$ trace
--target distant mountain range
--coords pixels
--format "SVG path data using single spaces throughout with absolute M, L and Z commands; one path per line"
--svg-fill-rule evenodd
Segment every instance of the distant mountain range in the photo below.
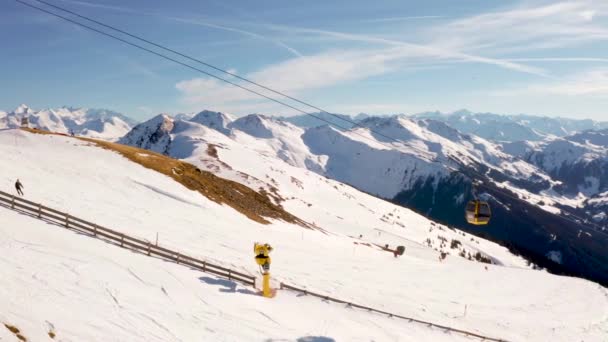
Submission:
M 115 140 L 121 137 L 131 130 L 132 126 L 137 122 L 124 115 L 113 111 L 102 109 L 92 109 L 65 107 L 53 109 L 34 110 L 24 104 L 13 110 L 6 112 L 0 110 L 0 128 L 13 128 L 20 127 L 22 118 L 28 118 L 30 128 L 35 128 L 68 134 L 72 132 L 77 135 L 108 140 Z
M 431 119 L 445 122 L 462 132 L 474 134 L 483 138 L 495 141 L 509 142 L 526 140 L 531 141 L 537 141 L 551 135 L 562 137 L 587 130 L 608 129 L 608 122 L 599 122 L 587 119 L 583 120 L 554 117 L 549 117 L 526 115 L 522 114 L 518 115 L 502 115 L 490 113 L 475 113 L 465 110 L 461 110 L 452 113 L 428 112 L 413 115 L 411 117 Z
M 554 117 L 536 116 L 523 114 L 515 115 L 505 115 L 490 113 L 474 113 L 467 110 L 460 110 L 451 113 L 433 112 L 426 112 L 409 115 L 405 114 L 377 115 L 376 117 L 400 116 L 421 119 L 431 119 L 444 122 L 463 133 L 470 133 L 489 140 L 498 142 L 531 141 L 539 141 L 551 135 L 561 137 L 588 130 L 608 129 L 608 122 L 602 122 L 586 119 L 574 119 Z M 372 116 L 362 113 L 353 117 L 342 114 L 323 113 L 311 113 L 320 119 L 307 115 L 300 115 L 288 117 L 281 117 L 281 119 L 303 128 L 316 127 L 328 124 L 327 122 L 349 129 L 355 126 L 352 122 L 356 123 Z
M 552 271 L 582 276 L 608 284 L 608 253 L 603 246 L 608 243 L 608 232 L 580 221 L 578 217 L 605 226 L 608 222 L 605 212 L 608 201 L 608 130 L 588 131 L 571 134 L 575 128 L 602 128 L 603 122 L 538 119 L 537 129 L 529 130 L 536 140 L 509 142 L 522 131 L 504 130 L 505 125 L 487 117 L 485 128 L 495 122 L 495 132 L 501 131 L 500 139 L 487 139 L 453 128 L 449 114 L 440 120 L 422 115 L 409 116 L 401 115 L 362 118 L 348 129 L 338 129 L 296 117 L 286 119 L 254 114 L 235 119 L 226 113 L 204 111 L 186 120 L 176 119 L 168 115 L 160 115 L 135 127 L 119 142 L 156 151 L 178 158 L 197 161 L 208 154 L 210 146 L 222 147 L 235 142 L 260 154 L 254 158 L 274 159 L 351 185 L 366 192 L 412 208 L 432 218 L 500 242 Z M 486 184 L 480 191 L 482 197 L 490 201 L 495 215 L 489 226 L 479 228 L 467 225 L 463 217 L 464 202 L 471 198 L 471 180 Z M 541 126 L 547 130 L 557 123 L 564 123 L 561 137 L 540 130 Z M 469 114 L 457 113 L 457 117 L 469 118 Z M 258 187 L 263 188 L 266 180 L 260 179 Z
M 373 116 L 362 114 L 356 117 L 323 113 L 313 114 L 324 120 L 308 116 L 281 118 L 256 114 L 235 118 L 229 114 L 205 110 L 197 114 L 159 115 L 143 123 L 132 126 L 135 122 L 115 112 L 66 108 L 36 111 L 24 106 L 0 116 L 0 125 L 18 126 L 20 116 L 27 115 L 36 127 L 67 133 L 72 128 L 76 134 L 98 137 L 151 150 L 181 159 L 201 161 L 201 157 L 230 144 L 254 150 L 251 168 L 255 166 L 255 158 L 269 158 L 279 163 L 283 162 L 353 186 L 363 191 L 414 209 L 432 218 L 499 242 L 524 255 L 532 261 L 553 271 L 582 276 L 608 284 L 608 229 L 608 122 L 517 115 L 501 115 L 460 111 L 449 114 L 434 112 L 409 115 Z M 494 217 L 489 225 L 481 228 L 467 225 L 463 217 L 464 202 L 471 198 L 472 180 L 485 184 L 480 194 L 492 204 Z M 238 172 L 227 165 L 212 166 L 215 171 L 223 170 L 225 177 L 239 179 Z M 252 187 L 272 191 L 272 183 L 259 178 Z M 339 128 L 328 125 L 326 121 L 336 124 Z

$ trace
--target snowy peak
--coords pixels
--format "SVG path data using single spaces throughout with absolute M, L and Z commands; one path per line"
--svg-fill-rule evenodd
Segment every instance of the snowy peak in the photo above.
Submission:
M 419 120 L 418 123 L 419 125 L 434 133 L 451 141 L 456 142 L 467 140 L 471 140 L 471 136 L 464 134 L 448 125 L 444 122 L 436 120 L 431 119 Z
M 167 114 L 160 114 L 155 117 L 149 120 L 148 122 L 150 125 L 157 126 L 159 131 L 164 132 L 169 132 L 173 129 L 174 125 L 174 120 Z
M 279 136 L 284 136 L 287 132 L 303 134 L 303 130 L 291 124 L 278 119 L 258 114 L 252 114 L 239 118 L 230 124 L 230 128 L 238 130 L 257 138 L 270 139 Z
M 471 143 L 471 137 L 461 133 L 442 122 L 430 119 L 418 120 L 402 115 L 397 116 L 385 117 L 373 117 L 363 120 L 359 125 L 370 130 L 370 134 L 375 139 L 382 142 L 394 144 L 395 139 L 402 142 L 405 146 L 410 146 L 411 153 L 418 155 L 422 153 L 431 153 L 437 156 L 446 156 L 451 154 L 468 155 L 472 158 L 475 154 L 475 147 Z M 492 145 L 482 140 L 482 145 Z
M 131 127 L 137 124 L 138 122 L 120 113 L 111 110 L 105 109 L 71 109 L 71 112 L 84 111 L 84 117 L 88 120 L 95 120 L 104 122 L 125 123 Z
M 359 125 L 368 128 L 373 131 L 381 133 L 393 138 L 404 141 L 415 139 L 437 141 L 442 137 L 453 142 L 458 142 L 464 140 L 470 140 L 469 136 L 462 133 L 441 121 L 430 119 L 425 119 L 419 120 L 408 117 L 404 115 L 396 115 L 398 116 L 378 117 L 371 117 L 361 121 Z M 389 138 L 383 137 L 381 140 L 386 140 Z
M 467 110 L 462 110 L 452 113 L 430 112 L 413 115 L 413 117 L 424 119 L 432 119 L 444 122 L 454 128 L 464 133 L 470 133 L 489 140 L 500 141 L 538 140 L 544 138 L 544 135 L 508 116 L 489 113 L 473 113 Z
M 66 134 L 71 133 L 78 135 L 107 140 L 114 141 L 126 134 L 135 123 L 135 121 L 119 113 L 104 109 L 96 109 L 76 108 L 64 106 L 59 108 L 53 109 L 34 110 L 23 103 L 13 111 L 8 113 L 0 111 L 0 128 L 16 128 L 21 126 L 21 120 L 27 116 L 30 127 Z
M 231 128 L 237 129 L 255 137 L 262 138 L 272 138 L 272 132 L 266 123 L 267 121 L 271 120 L 270 118 L 262 115 L 256 114 L 252 114 L 240 118 L 236 120 L 231 124 Z
M 554 178 L 562 183 L 558 190 L 566 194 L 592 196 L 600 192 L 608 190 L 608 148 L 604 145 L 607 141 L 605 133 L 590 131 L 562 138 L 555 138 L 547 139 L 541 142 L 527 143 L 512 143 L 504 146 L 504 151 L 525 159 L 542 169 Z
M 310 116 L 305 114 L 287 117 L 281 117 L 280 119 L 302 128 L 309 128 L 327 125 L 330 123 L 333 125 L 347 129 L 354 127 L 352 122 L 356 122 L 368 117 L 366 114 L 360 114 L 354 119 L 348 115 L 338 114 L 332 114 L 324 112 L 314 113 Z
M 33 111 L 31 110 L 33 109 L 29 108 L 26 104 L 22 104 L 16 108 L 13 112 L 13 113 L 18 114 L 27 114 Z
M 208 127 L 216 130 L 224 134 L 228 135 L 230 131 L 229 126 L 233 121 L 232 117 L 229 115 L 221 112 L 217 112 L 205 110 L 203 110 L 190 119 L 189 121 L 201 124 Z
M 135 146 L 151 150 L 160 153 L 166 154 L 172 139 L 170 134 L 174 127 L 174 121 L 168 114 L 159 114 L 151 119 L 134 127 L 129 133 L 119 140 L 119 143 L 127 145 Z
M 490 113 L 473 113 L 466 110 L 462 110 L 451 113 L 431 112 L 422 113 L 413 115 L 413 117 L 420 118 L 428 118 L 443 121 L 462 132 L 474 134 L 486 139 L 500 142 L 529 141 L 539 141 L 550 135 L 562 137 L 575 133 L 591 129 L 597 129 L 608 128 L 608 122 L 598 122 L 591 120 L 583 120 L 560 118 L 556 118 L 519 114 L 521 115 L 502 115 Z
M 411 119 L 399 116 L 393 116 L 389 117 L 370 117 L 361 121 L 359 124 L 360 127 L 368 128 L 373 136 L 380 141 L 391 142 L 392 138 L 403 141 L 406 141 L 419 138 L 419 126 Z M 380 133 L 380 134 L 373 133 L 375 132 Z
M 603 129 L 605 130 L 600 130 L 596 131 L 590 130 L 583 132 L 579 133 L 566 137 L 567 140 L 574 141 L 582 144 L 589 145 L 594 145 L 600 147 L 608 148 L 608 129 Z

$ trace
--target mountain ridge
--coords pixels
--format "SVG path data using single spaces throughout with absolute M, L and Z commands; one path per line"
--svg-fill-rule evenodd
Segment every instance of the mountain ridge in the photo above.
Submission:
M 542 141 L 519 147 L 501 142 L 493 142 L 469 133 L 463 133 L 443 121 L 427 118 L 422 119 L 408 116 L 366 117 L 350 130 L 335 129 L 327 125 L 303 128 L 273 117 L 252 113 L 221 126 L 178 120 L 175 125 L 189 128 L 166 131 L 161 150 L 170 155 L 188 160 L 206 154 L 204 144 L 227 146 L 235 143 L 249 146 L 266 158 L 275 158 L 289 164 L 350 185 L 365 192 L 415 209 L 431 217 L 478 234 L 487 234 L 464 224 L 462 214 L 451 209 L 457 203 L 464 205 L 463 201 L 471 196 L 471 179 L 492 183 L 491 191 L 483 190 L 494 205 L 504 209 L 496 212 L 509 217 L 509 210 L 516 210 L 524 217 L 528 217 L 527 212 L 534 212 L 548 222 L 556 222 L 552 215 L 566 215 L 565 211 L 592 218 L 599 223 L 604 202 L 595 195 L 604 186 L 590 187 L 583 197 L 572 198 L 567 188 L 579 188 L 581 182 L 589 182 L 589 178 L 561 178 L 547 167 L 547 163 L 534 163 L 535 157 L 514 153 L 523 150 L 540 156 L 547 141 L 568 141 L 568 137 L 562 138 L 551 136 Z M 491 222 L 488 238 L 498 241 L 526 255 L 532 255 L 538 264 L 547 263 L 555 271 L 598 278 L 596 272 L 583 273 L 576 271 L 586 261 L 577 250 L 590 248 L 597 254 L 596 246 L 575 238 L 561 228 L 544 227 L 536 237 L 531 236 L 534 225 L 543 224 L 535 218 L 516 222 L 509 220 Z M 517 224 L 526 228 L 508 236 L 500 232 L 510 224 Z M 563 235 L 563 244 L 551 243 L 551 235 Z M 547 259 L 558 254 L 563 266 Z M 592 210 L 587 213 L 579 211 L 579 205 L 586 205 Z M 512 199 L 499 194 L 506 191 L 512 193 Z M 594 135 L 594 141 L 602 142 L 603 137 Z M 585 149 L 599 149 L 594 145 L 585 145 Z M 586 136 L 578 134 L 577 139 L 587 141 Z M 575 223 L 568 225 L 570 230 L 577 229 Z M 528 241 L 536 241 L 536 246 L 530 245 Z M 138 147 L 146 146 L 132 141 Z M 578 141 L 566 143 L 580 145 Z M 147 138 L 155 136 L 144 133 Z M 259 184 L 264 187 L 262 178 Z
M 68 134 L 72 133 L 77 135 L 114 141 L 129 132 L 136 121 L 120 113 L 105 109 L 97 109 L 77 108 L 65 106 L 53 109 L 51 108 L 35 110 L 24 104 L 11 111 L 0 111 L 0 128 L 14 128 L 21 127 L 22 123 L 22 119 L 27 118 L 29 123 L 28 127 Z

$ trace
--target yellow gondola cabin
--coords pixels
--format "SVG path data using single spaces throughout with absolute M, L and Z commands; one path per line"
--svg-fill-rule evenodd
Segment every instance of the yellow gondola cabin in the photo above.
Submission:
M 467 203 L 465 213 L 465 218 L 469 224 L 478 225 L 484 225 L 488 224 L 491 217 L 491 210 L 489 204 L 485 202 L 477 200 L 472 200 Z

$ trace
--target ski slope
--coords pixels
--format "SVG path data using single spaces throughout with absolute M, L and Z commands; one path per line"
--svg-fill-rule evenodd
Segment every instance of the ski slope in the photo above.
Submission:
M 47 333 L 51 331 L 56 334 L 56 341 L 216 341 L 295 340 L 316 337 L 322 342 L 324 337 L 348 341 L 387 340 L 467 340 L 461 336 L 448 335 L 441 331 L 357 310 L 347 310 L 339 306 L 285 292 L 271 300 L 258 296 L 252 289 L 177 265 L 141 255 L 2 209 L 0 272 L 3 286 L 0 290 L 0 321 L 15 325 L 29 341 L 53 341 Z M 1 326 L 0 341 L 17 341 Z
M 266 161 L 253 151 L 232 149 L 227 145 L 219 148 L 216 164 L 227 163 L 218 173 L 242 178 L 246 170 L 252 184 L 276 184 L 286 210 L 319 227 L 316 231 L 276 220 L 268 226 L 252 221 L 229 207 L 220 205 L 154 171 L 139 166 L 117 154 L 73 138 L 5 130 L 0 132 L 0 189 L 10 190 L 17 176 L 24 183 L 26 198 L 153 242 L 158 234 L 161 245 L 253 274 L 257 271 L 251 251 L 254 240 L 273 244 L 273 285 L 280 281 L 383 310 L 514 341 L 603 341 L 608 335 L 608 292 L 597 284 L 580 279 L 556 276 L 526 268 L 526 262 L 496 244 L 438 225 L 414 213 L 315 174 L 268 157 Z M 248 289 L 184 267 L 136 254 L 88 237 L 0 208 L 0 274 L 3 280 L 0 299 L 0 320 L 18 326 L 30 340 L 44 340 L 52 326 L 61 341 L 99 341 L 108 339 L 134 341 L 224 340 L 229 341 L 306 340 L 307 336 L 318 336 L 316 341 L 347 340 L 428 341 L 459 340 L 463 337 L 301 296 L 281 290 L 274 299 L 263 299 Z M 457 256 L 457 249 L 441 262 L 438 251 L 424 245 L 427 238 L 439 249 L 439 236 L 460 241 L 469 252 L 480 251 L 494 259 L 495 265 L 477 263 Z M 363 242 L 406 246 L 406 254 L 399 258 Z M 206 143 L 193 148 L 207 148 Z

